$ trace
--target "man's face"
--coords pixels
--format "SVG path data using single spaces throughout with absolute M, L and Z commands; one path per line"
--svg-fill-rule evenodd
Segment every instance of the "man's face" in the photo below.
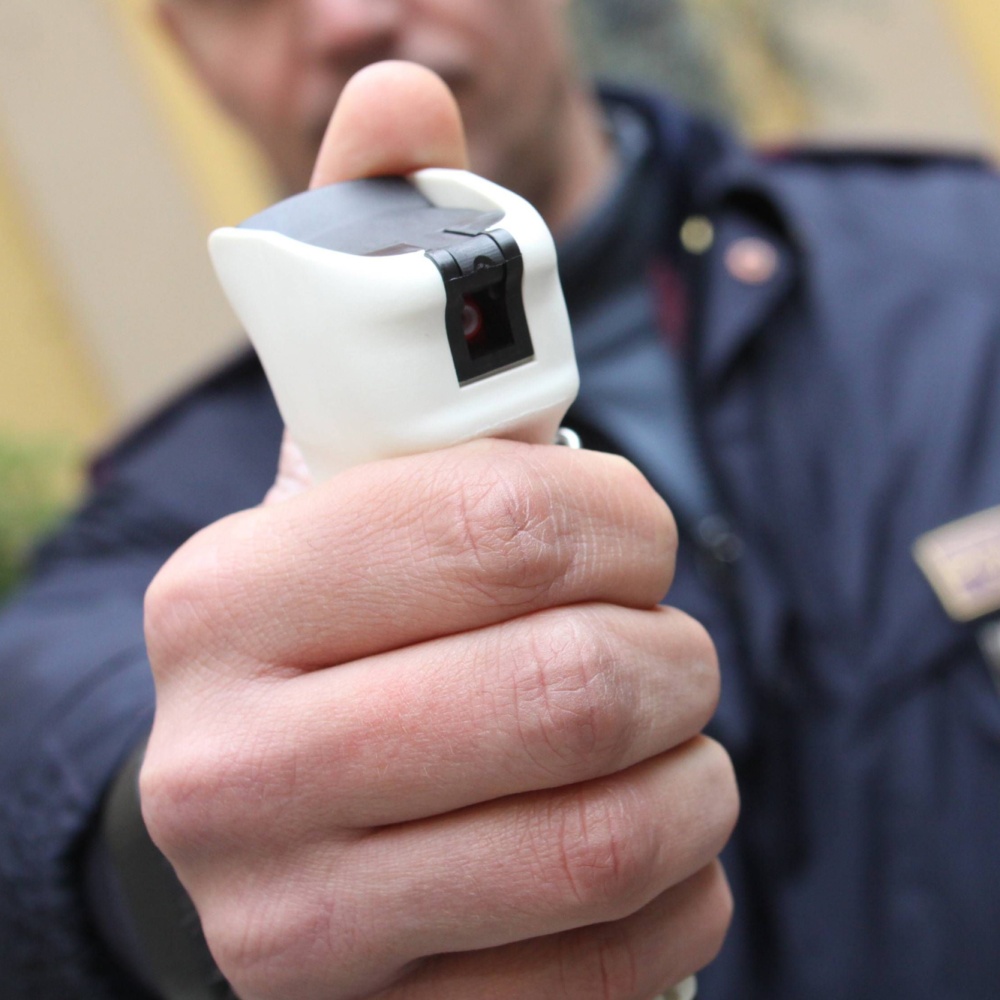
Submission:
M 363 65 L 386 58 L 412 60 L 436 70 L 454 90 L 466 121 L 472 164 L 477 171 L 525 193 L 551 181 L 534 175 L 549 170 L 554 162 L 553 146 L 570 81 L 563 23 L 564 0 L 159 0 L 164 19 L 217 99 L 257 140 L 291 190 L 305 188 L 332 109 L 345 82 Z

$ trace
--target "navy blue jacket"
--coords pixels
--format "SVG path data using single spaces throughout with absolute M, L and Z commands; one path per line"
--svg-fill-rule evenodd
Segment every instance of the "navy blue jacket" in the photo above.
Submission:
M 721 652 L 725 694 L 712 730 L 733 753 L 745 807 L 726 861 L 737 899 L 736 921 L 722 957 L 701 978 L 705 1000 L 996 1000 L 1000 979 L 1000 699 L 971 627 L 951 623 L 916 567 L 909 549 L 920 533 L 1000 503 L 1000 180 L 981 164 L 948 159 L 818 155 L 763 159 L 748 155 L 715 131 L 652 99 L 631 98 L 654 123 L 672 212 L 664 224 L 664 307 L 677 321 L 695 406 L 694 431 L 724 507 L 723 520 L 681 510 L 682 552 L 672 600 L 707 624 Z M 33 579 L 0 620 L 0 975 L 11 1000 L 100 1000 L 140 995 L 103 949 L 84 905 L 80 857 L 104 787 L 151 722 L 153 696 L 141 636 L 141 592 L 159 565 L 190 532 L 226 513 L 258 502 L 272 478 L 281 425 L 257 363 L 247 357 L 183 397 L 97 464 L 93 494 L 65 530 L 42 550 Z M 731 247 L 748 238 L 763 240 L 777 255 L 774 271 L 750 282 L 733 265 Z M 687 252 L 676 235 L 692 214 L 714 220 L 715 244 L 703 255 Z M 629 452 L 629 444 L 585 425 L 589 443 Z

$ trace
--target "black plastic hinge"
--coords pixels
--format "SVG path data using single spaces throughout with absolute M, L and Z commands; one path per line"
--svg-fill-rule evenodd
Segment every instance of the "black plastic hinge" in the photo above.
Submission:
M 446 292 L 445 325 L 459 385 L 465 385 L 533 359 L 534 352 L 523 302 L 523 261 L 519 247 L 509 232 L 498 229 L 480 233 L 466 233 L 456 230 L 447 230 L 469 238 L 456 245 L 443 249 L 426 251 L 426 256 L 434 262 L 442 276 Z

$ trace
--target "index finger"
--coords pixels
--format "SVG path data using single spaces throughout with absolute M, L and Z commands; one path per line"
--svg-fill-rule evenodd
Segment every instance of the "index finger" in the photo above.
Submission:
M 497 441 L 479 441 L 426 455 L 388 460 L 357 467 L 284 503 L 243 512 L 211 526 L 187 543 L 159 574 L 147 595 L 147 620 L 163 661 L 169 663 L 173 635 L 185 650 L 198 649 L 205 665 L 234 662 L 242 673 L 270 664 L 283 670 L 323 667 L 512 619 L 545 608 L 593 601 L 645 609 L 661 601 L 671 583 L 677 531 L 667 506 L 636 469 L 623 459 L 598 453 Z

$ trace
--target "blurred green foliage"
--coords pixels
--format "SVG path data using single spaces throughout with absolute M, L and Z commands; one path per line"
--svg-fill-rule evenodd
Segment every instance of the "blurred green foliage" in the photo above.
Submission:
M 72 493 L 72 469 L 75 463 L 68 447 L 51 442 L 25 441 L 13 436 L 0 434 L 0 601 L 10 592 L 24 571 L 27 557 L 33 543 L 43 533 L 54 525 L 65 511 Z

